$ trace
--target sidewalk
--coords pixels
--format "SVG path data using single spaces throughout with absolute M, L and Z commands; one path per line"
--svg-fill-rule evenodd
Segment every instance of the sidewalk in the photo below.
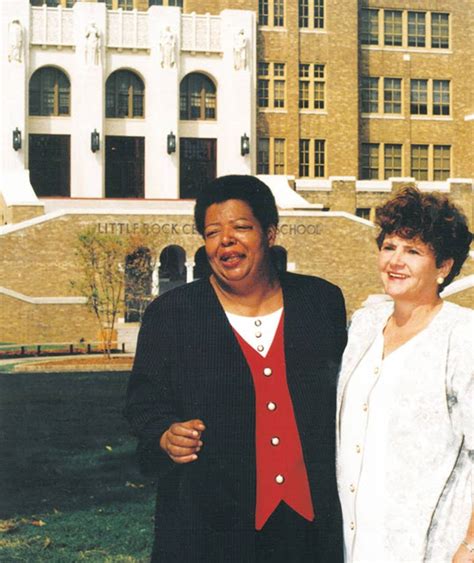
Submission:
M 130 371 L 133 362 L 134 354 L 122 354 L 114 355 L 109 359 L 103 355 L 93 354 L 76 355 L 68 356 L 47 356 L 5 359 L 0 360 L 0 373 L 39 372 L 43 373 L 66 372 L 123 371 Z

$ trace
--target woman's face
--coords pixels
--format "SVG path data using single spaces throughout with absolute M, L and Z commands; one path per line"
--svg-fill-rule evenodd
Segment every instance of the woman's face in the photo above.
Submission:
M 250 206 L 242 200 L 231 199 L 224 202 L 212 204 L 206 211 L 204 226 L 204 236 L 206 252 L 211 269 L 218 280 L 229 286 L 240 287 L 257 283 L 262 279 L 262 274 L 267 275 L 270 267 L 269 248 L 274 244 L 276 229 L 272 227 L 265 233 L 254 215 Z
M 378 265 L 385 292 L 395 300 L 401 300 L 416 303 L 426 302 L 437 298 L 438 292 L 437 278 L 441 276 L 446 277 L 452 265 L 452 260 L 446 260 L 439 269 L 436 265 L 435 255 L 431 247 L 423 242 L 419 238 L 405 239 L 395 235 L 387 235 L 384 240 L 379 252 Z

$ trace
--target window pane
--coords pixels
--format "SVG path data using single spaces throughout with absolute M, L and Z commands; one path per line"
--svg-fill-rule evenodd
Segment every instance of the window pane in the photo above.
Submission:
M 362 146 L 361 164 L 362 170 L 362 179 L 379 179 L 379 144 L 371 143 L 363 143 Z
M 402 144 L 385 144 L 384 151 L 384 178 L 387 179 L 391 177 L 398 177 L 402 176 Z
M 313 27 L 316 29 L 324 29 L 324 0 L 314 0 L 314 10 Z
M 397 114 L 401 114 L 401 104 L 402 96 L 401 83 L 401 79 L 395 78 L 384 78 L 384 113 Z
M 384 10 L 384 44 L 390 46 L 402 46 L 402 12 L 397 10 Z
M 309 158 L 310 141 L 307 139 L 301 139 L 299 143 L 299 177 L 309 177 L 309 169 L 310 165 Z
M 379 10 L 375 9 L 363 9 L 361 16 L 361 43 L 367 45 L 378 45 L 378 18 Z
M 259 25 L 268 25 L 268 21 L 269 9 L 268 0 L 259 0 L 258 7 L 259 10 L 258 15 L 258 21 Z
M 410 86 L 411 94 L 410 107 L 410 111 L 412 115 L 427 115 L 428 111 L 427 102 L 427 91 L 428 81 L 424 79 L 413 79 Z
M 273 3 L 274 10 L 273 25 L 277 27 L 281 27 L 284 26 L 284 0 L 273 0 L 274 4 Z
M 285 139 L 274 139 L 274 174 L 285 174 Z
M 299 108 L 302 109 L 308 109 L 309 107 L 309 81 L 300 80 L 299 83 Z
M 428 145 L 412 145 L 411 150 L 411 174 L 416 180 L 420 181 L 424 181 L 428 180 Z
M 45 67 L 36 71 L 30 79 L 29 90 L 29 115 L 51 116 L 69 115 L 70 111 L 70 82 L 66 75 L 60 70 L 56 68 Z
M 431 13 L 431 48 L 441 48 L 445 49 L 449 48 L 449 14 L 441 13 Z
M 446 115 L 450 115 L 450 84 L 448 80 L 433 80 L 433 114 L 445 116 Z
M 315 82 L 314 87 L 314 109 L 323 110 L 325 106 L 325 86 L 324 82 Z
M 299 0 L 299 27 L 304 28 L 308 28 L 309 26 L 309 0 Z
M 257 174 L 269 174 L 269 139 L 262 138 L 258 140 L 257 159 Z
M 315 164 L 314 171 L 314 176 L 318 178 L 325 177 L 326 173 L 325 172 L 325 140 L 316 139 L 314 142 L 314 160 Z
M 180 119 L 198 120 L 215 119 L 216 115 L 216 105 L 217 101 L 215 85 L 208 77 L 200 73 L 191 73 L 182 80 L 180 87 Z
M 274 63 L 274 76 L 279 77 L 284 77 L 285 73 L 285 64 L 283 63 Z
M 426 14 L 423 12 L 408 12 L 408 46 L 413 47 L 425 47 L 426 43 Z
M 451 147 L 447 145 L 435 145 L 433 149 L 434 162 L 433 171 L 434 177 L 432 178 L 436 181 L 445 181 L 450 177 Z
M 269 107 L 269 79 L 258 79 L 257 90 L 257 95 L 258 107 L 265 108 Z
M 362 89 L 361 93 L 362 113 L 378 113 L 378 87 L 379 79 L 376 77 L 362 77 L 361 87 Z
M 274 80 L 274 108 L 285 108 L 285 82 L 281 80 Z

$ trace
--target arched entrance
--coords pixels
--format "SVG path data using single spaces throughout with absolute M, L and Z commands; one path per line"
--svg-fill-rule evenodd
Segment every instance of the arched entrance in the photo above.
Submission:
M 162 250 L 159 260 L 159 295 L 186 283 L 186 265 L 185 267 L 186 255 L 184 250 L 182 247 L 175 245 L 170 245 Z

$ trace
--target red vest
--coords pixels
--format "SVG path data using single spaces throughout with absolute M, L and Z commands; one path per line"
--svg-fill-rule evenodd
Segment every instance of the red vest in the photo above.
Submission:
M 291 398 L 287 384 L 284 345 L 283 318 L 282 314 L 272 345 L 265 358 L 256 351 L 234 330 L 252 374 L 256 399 L 256 495 L 255 528 L 260 531 L 281 500 L 306 519 L 310 521 L 314 519 L 314 513 L 308 479 Z

